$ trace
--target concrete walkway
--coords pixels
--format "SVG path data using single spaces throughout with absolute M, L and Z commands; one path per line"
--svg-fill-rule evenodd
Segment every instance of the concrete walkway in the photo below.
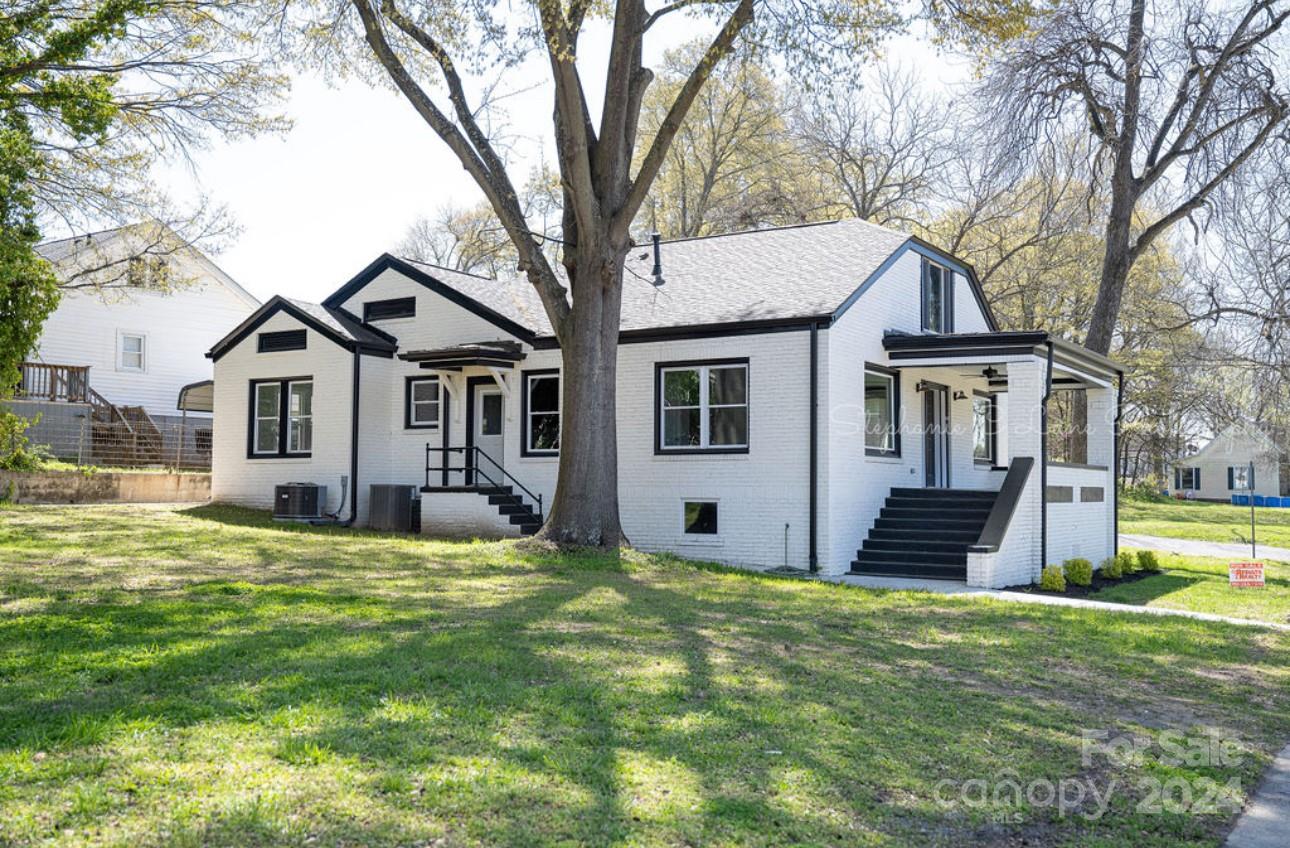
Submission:
M 1137 548 L 1144 548 L 1187 555 L 1237 559 L 1241 560 L 1250 559 L 1251 550 L 1247 543 L 1237 543 L 1217 542 L 1133 534 L 1120 534 L 1120 545 Z M 1260 544 L 1257 547 L 1258 558 L 1290 562 L 1290 549 L 1268 546 Z
M 977 596 L 1012 602 L 1104 610 L 1110 612 L 1191 618 L 1197 620 L 1266 628 L 1290 632 L 1290 624 L 1285 624 L 1252 620 L 1186 610 L 1125 604 L 1061 596 L 970 587 L 963 583 L 954 581 L 875 577 L 844 574 L 819 578 L 826 581 L 867 588 L 903 591 L 923 591 L 941 594 Z
M 1290 745 L 1286 745 L 1277 756 L 1265 775 L 1249 804 L 1240 817 L 1225 843 L 1226 848 L 1283 848 L 1290 843 Z

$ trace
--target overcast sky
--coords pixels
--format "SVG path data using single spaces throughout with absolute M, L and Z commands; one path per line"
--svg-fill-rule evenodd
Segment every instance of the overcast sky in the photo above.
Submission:
M 353 80 L 331 86 L 316 77 L 296 76 L 286 110 L 295 126 L 287 135 L 216 144 L 195 156 L 196 174 L 174 165 L 157 176 L 172 194 L 183 199 L 203 190 L 214 203 L 226 206 L 242 230 L 234 242 L 213 260 L 262 301 L 275 293 L 318 302 L 384 251 L 393 248 L 416 217 L 430 214 L 441 204 L 471 205 L 482 198 L 469 176 L 400 95 Z M 551 95 L 547 86 L 510 96 L 506 102 L 509 131 L 517 137 L 515 179 L 520 184 L 544 148 L 550 161 Z M 963 66 L 938 56 L 925 41 L 908 35 L 888 44 L 887 59 L 920 72 L 928 85 L 943 86 L 965 78 Z M 654 38 L 649 64 L 655 64 L 663 50 L 697 34 L 684 18 Z M 586 37 L 580 59 L 586 67 L 601 67 L 596 37 Z M 527 77 L 543 80 L 546 66 L 536 61 Z M 583 71 L 590 87 L 597 76 Z

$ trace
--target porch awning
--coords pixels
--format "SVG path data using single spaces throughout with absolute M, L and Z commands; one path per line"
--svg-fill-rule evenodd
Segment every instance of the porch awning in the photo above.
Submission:
M 1046 331 L 1016 331 L 995 333 L 917 334 L 889 332 L 884 335 L 883 344 L 893 364 L 930 366 L 1005 362 L 1010 358 L 1037 356 L 1047 358 L 1047 345 L 1052 344 L 1054 362 L 1070 371 L 1109 381 L 1125 371 L 1122 366 L 1110 359 L 1067 340 L 1054 336 Z
M 494 368 L 512 368 L 526 357 L 519 343 L 507 341 L 492 341 L 466 344 L 437 349 L 413 351 L 397 355 L 401 360 L 418 363 L 423 369 L 453 371 L 468 366 L 480 366 Z

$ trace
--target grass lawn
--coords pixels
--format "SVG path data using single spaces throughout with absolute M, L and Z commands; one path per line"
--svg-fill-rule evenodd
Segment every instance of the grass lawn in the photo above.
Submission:
M 1250 528 L 1250 509 L 1229 504 L 1174 500 L 1161 502 L 1126 499 L 1120 502 L 1120 532 L 1219 542 L 1248 543 Z M 1290 509 L 1257 507 L 1255 512 L 1257 543 L 1290 548 Z
M 1284 624 L 1290 623 L 1290 564 L 1265 560 L 1265 587 L 1261 589 L 1234 589 L 1228 586 L 1228 559 L 1191 556 L 1158 552 L 1163 572 L 1129 583 L 1104 589 L 1089 597 L 1096 600 L 1188 610 Z
M 1272 754 L 1290 739 L 1290 638 L 1273 630 L 913 593 L 883 593 L 706 568 L 664 557 L 555 556 L 519 551 L 509 543 L 448 544 L 355 531 L 277 527 L 259 513 L 217 508 L 3 507 L 0 524 L 0 844 L 181 845 L 960 845 L 974 843 L 1100 846 L 1217 845 Z M 1081 760 L 1081 730 L 1184 731 L 1197 741 L 1212 727 L 1237 745 L 1237 757 L 1205 766 L 1168 761 L 1158 744 L 1141 761 Z M 1112 801 L 1100 819 L 1091 798 L 1061 815 L 1042 788 L 1061 780 L 1086 781 Z M 1002 779 L 1032 788 L 1030 801 L 990 792 Z M 1172 788 L 1163 805 L 1152 799 L 1151 780 Z M 968 780 L 988 780 L 987 799 L 968 789 Z

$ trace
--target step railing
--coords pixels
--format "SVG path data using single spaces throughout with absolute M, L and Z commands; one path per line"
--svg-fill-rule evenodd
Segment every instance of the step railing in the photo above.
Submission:
M 447 487 L 450 479 L 449 474 L 463 474 L 463 486 L 478 486 L 479 478 L 485 479 L 492 488 L 502 488 L 504 484 L 497 479 L 508 481 L 525 494 L 536 504 L 538 523 L 544 522 L 543 503 L 542 495 L 533 492 L 510 473 L 503 466 L 477 446 L 435 447 L 427 442 L 426 449 L 425 487 L 428 489 Z M 437 487 L 430 484 L 432 472 L 440 474 L 443 482 Z M 462 466 L 453 466 L 450 461 L 452 455 L 462 454 Z M 441 465 L 432 465 L 432 456 L 435 452 L 442 456 Z M 493 469 L 492 473 L 486 471 L 481 460 L 486 461 Z

